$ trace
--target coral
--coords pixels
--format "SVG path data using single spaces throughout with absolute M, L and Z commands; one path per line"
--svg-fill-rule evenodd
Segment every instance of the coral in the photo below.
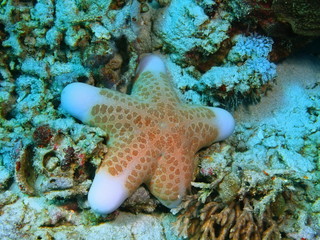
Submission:
M 201 153 L 200 174 L 197 178 L 206 183 L 193 183 L 192 185 L 200 189 L 198 200 L 201 206 L 209 196 L 214 197 L 210 201 L 221 203 L 227 206 L 233 202 L 242 202 L 247 198 L 251 206 L 254 219 L 259 220 L 261 215 L 273 213 L 272 219 L 276 221 L 282 238 L 295 239 L 305 238 L 310 239 L 317 239 L 319 235 L 317 202 L 320 196 L 318 189 L 319 172 L 316 165 L 318 161 L 318 143 L 317 138 L 318 132 L 315 127 L 318 118 L 316 110 L 320 102 L 310 100 L 317 98 L 315 94 L 319 90 L 317 74 L 319 72 L 318 65 L 309 67 L 303 71 L 301 66 L 305 66 L 305 60 L 309 63 L 316 61 L 313 57 L 307 60 L 296 59 L 294 67 L 288 64 L 279 65 L 279 76 L 277 80 L 277 88 L 273 90 L 271 95 L 265 97 L 264 102 L 250 107 L 250 110 L 237 111 L 236 116 L 239 121 L 234 134 L 224 142 L 215 144 Z M 310 111 L 305 111 L 310 107 Z
M 76 150 L 72 147 L 68 146 L 67 148 L 63 149 L 64 154 L 65 153 L 64 157 L 61 162 L 60 165 L 62 170 L 64 171 L 70 169 L 70 166 L 71 164 L 77 162 L 75 161 L 80 161 L 78 162 L 85 160 L 85 158 L 86 158 L 84 154 L 81 154 L 75 151 Z M 85 163 L 81 163 L 82 166 Z M 83 159 L 80 159 L 80 155 L 81 157 Z
M 230 0 L 225 3 L 225 6 L 222 6 L 222 8 L 226 8 L 229 13 L 237 20 L 241 20 L 252 12 L 253 8 L 250 4 L 248 4 L 246 0 Z
M 232 40 L 234 45 L 230 51 L 227 56 L 228 60 L 235 64 L 243 62 L 250 58 L 252 59 L 261 57 L 262 58 L 267 58 L 272 49 L 273 40 L 271 38 L 255 34 L 250 36 L 240 35 L 236 35 Z
M 134 11 L 130 4 L 126 3 L 120 11 L 109 10 L 110 1 L 44 1 L 40 0 L 35 2 L 29 1 L 9 1 L 0 6 L 0 34 L 1 44 L 0 77 L 1 83 L 0 106 L 0 146 L 1 191 L 10 188 L 12 183 L 16 184 L 23 193 L 32 195 L 36 197 L 42 197 L 55 203 L 64 202 L 81 198 L 88 190 L 94 169 L 100 162 L 106 149 L 101 136 L 101 130 L 80 125 L 65 119 L 59 119 L 60 111 L 59 107 L 61 90 L 64 86 L 74 81 L 93 82 L 100 86 L 113 86 L 118 87 L 120 83 L 129 84 L 130 78 L 136 67 L 135 53 L 129 55 L 127 47 L 136 39 L 136 33 L 131 27 L 132 22 L 126 20 L 132 16 L 139 20 L 139 11 Z M 105 76 L 112 77 L 109 83 L 103 82 Z M 82 208 L 86 208 L 83 198 L 80 202 Z M 121 71 L 123 79 L 118 78 Z
M 254 215 L 254 213 L 251 201 L 247 197 L 240 201 L 233 201 L 228 204 L 217 201 L 208 201 L 204 204 L 197 200 L 199 196 L 196 195 L 187 197 L 181 206 L 179 206 L 179 214 L 178 219 L 175 225 L 178 230 L 180 235 L 189 239 L 198 239 L 202 240 L 211 239 L 219 239 L 217 240 L 231 239 L 235 240 L 248 239 L 256 240 L 263 239 L 268 239 L 272 240 L 281 239 L 281 235 L 278 226 L 279 222 L 273 220 L 274 215 L 270 209 L 269 209 L 259 218 Z
M 276 75 L 276 66 L 268 60 L 268 55 L 272 48 L 273 41 L 269 38 L 258 35 L 247 36 L 241 35 L 237 35 L 232 39 L 233 46 L 226 57 L 228 61 L 220 66 L 214 66 L 196 79 L 192 81 L 185 77 L 177 77 L 178 82 L 176 83 L 181 90 L 186 94 L 186 98 L 194 101 L 190 91 L 195 91 L 197 94 L 196 98 L 200 98 L 200 103 L 208 105 L 214 105 L 218 102 L 222 102 L 229 107 L 234 108 L 241 102 L 256 102 L 266 92 L 271 81 L 275 79 Z M 179 71 L 178 69 L 173 71 Z
M 100 76 L 102 76 L 104 80 L 104 81 L 104 85 L 110 88 L 116 89 L 120 84 L 121 82 L 120 75 L 121 67 L 123 63 L 123 60 L 120 54 L 115 54 L 105 66 L 101 69 L 100 74 L 101 72 Z M 106 80 L 107 78 L 107 81 L 105 81 Z
M 72 239 L 80 237 L 88 239 L 93 239 L 105 236 L 113 236 L 118 239 L 125 239 L 131 236 L 137 239 L 146 239 L 163 240 L 165 236 L 161 220 L 159 217 L 140 213 L 139 217 L 130 213 L 117 213 L 117 218 L 114 220 L 109 216 L 102 220 L 95 216 L 90 215 L 90 212 L 82 212 L 80 215 L 77 211 L 70 210 L 56 206 L 47 206 L 42 202 L 34 198 L 23 202 L 20 200 L 8 206 L 6 211 L 0 217 L 0 237 L 3 239 L 15 239 L 19 237 L 22 239 L 29 239 L 35 237 L 41 239 Z
M 68 28 L 65 34 L 65 42 L 72 50 L 78 48 L 78 47 L 82 48 L 89 44 L 88 34 L 85 29 L 84 29 L 79 26 L 75 26 L 77 27 Z
M 239 30 L 242 32 L 253 32 L 255 31 L 273 38 L 275 42 L 274 47 L 270 56 L 272 61 L 279 61 L 300 49 L 305 47 L 309 42 L 320 34 L 319 21 L 319 12 L 318 14 L 319 3 L 315 0 L 311 1 L 299 0 L 294 0 L 289 3 L 283 0 L 276 1 L 272 0 L 260 0 L 256 1 L 248 0 L 231 0 L 220 6 L 232 15 L 237 21 L 233 27 L 235 31 Z
M 87 193 L 90 182 L 89 178 L 91 173 L 88 158 L 99 159 L 99 155 L 106 151 L 101 143 L 101 138 L 97 137 L 91 139 L 91 146 L 80 140 L 84 136 L 85 132 L 74 133 L 72 138 L 61 133 L 62 129 L 56 130 L 56 126 L 52 125 L 45 125 L 38 127 L 34 133 L 35 141 L 36 145 L 30 144 L 19 148 L 14 156 L 15 166 L 15 179 L 21 191 L 26 194 L 37 196 L 43 196 L 49 200 L 59 202 L 64 202 Z M 70 129 L 76 130 L 75 126 L 67 126 Z
M 9 114 L 12 109 L 15 98 L 12 93 L 14 89 L 13 79 L 11 74 L 7 69 L 0 67 L 0 80 L 1 78 L 0 87 L 0 121 L 7 119 Z
M 110 47 L 107 42 L 101 41 L 98 42 L 93 44 L 86 48 L 83 53 L 83 61 L 86 67 L 95 68 L 103 65 L 104 64 L 108 63 L 112 57 L 112 52 Z
M 34 183 L 35 183 L 36 174 L 33 168 L 32 167 L 32 162 L 29 160 L 32 159 L 33 152 L 32 154 L 32 148 L 29 146 L 25 146 L 27 147 L 23 147 L 15 160 L 15 182 L 16 180 L 18 186 L 23 193 L 33 196 L 35 195 Z
M 9 190 L 7 191 L 1 192 L 0 199 L 0 209 L 4 207 L 5 205 L 14 204 L 18 199 L 19 198 L 17 194 Z
M 88 196 L 91 207 L 96 211 L 103 214 L 111 212 L 118 208 L 124 200 L 134 192 L 142 183 L 146 183 L 152 193 L 166 206 L 173 207 L 180 201 L 180 197 L 185 195 L 190 185 L 194 169 L 194 155 L 199 149 L 216 141 L 222 140 L 230 135 L 234 128 L 234 121 L 232 116 L 224 109 L 192 106 L 186 105 L 179 100 L 171 85 L 170 80 L 167 76 L 166 68 L 161 58 L 156 55 L 148 55 L 142 59 L 137 71 L 137 79 L 134 85 L 130 96 L 107 89 L 101 89 L 81 83 L 75 83 L 68 86 L 62 92 L 61 101 L 62 107 L 73 116 L 86 123 L 100 127 L 105 130 L 109 138 L 109 151 L 97 172 Z M 149 88 L 154 88 L 154 92 L 150 92 Z
M 53 136 L 50 128 L 49 125 L 43 125 L 36 128 L 33 134 L 33 138 L 36 145 L 40 147 L 46 147 L 49 143 L 52 137 Z
M 172 0 L 168 8 L 165 8 L 163 18 L 158 18 L 155 27 L 155 32 L 157 35 L 165 44 L 164 48 L 172 53 L 171 57 L 178 61 L 182 59 L 186 53 L 196 48 L 203 52 L 206 55 L 214 53 L 219 49 L 220 43 L 228 37 L 227 32 L 230 27 L 229 21 L 223 18 L 216 19 L 216 21 L 210 21 L 208 17 L 200 6 L 193 1 L 190 0 L 181 2 L 176 0 Z
M 171 0 L 158 0 L 156 1 L 160 4 L 159 5 L 163 7 L 164 6 L 166 6 L 170 4 L 171 2 Z

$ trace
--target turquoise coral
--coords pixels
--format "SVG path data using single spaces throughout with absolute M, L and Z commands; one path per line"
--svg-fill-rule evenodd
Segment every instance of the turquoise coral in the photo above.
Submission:
M 255 34 L 247 36 L 241 34 L 233 37 L 232 41 L 234 45 L 229 52 L 224 63 L 218 66 L 214 66 L 203 74 L 198 74 L 194 69 L 182 68 L 172 63 L 170 67 L 174 69 L 175 75 L 183 74 L 183 78 L 175 78 L 177 86 L 183 91 L 185 98 L 195 103 L 199 102 L 208 105 L 214 105 L 220 101 L 227 105 L 235 99 L 240 102 L 244 99 L 251 100 L 259 99 L 263 93 L 262 88 L 271 82 L 276 78 L 276 65 L 268 60 L 272 48 L 273 40 L 270 38 Z M 231 105 L 230 107 L 235 107 Z
M 98 213 L 105 214 L 112 212 L 143 183 L 147 185 L 151 192 L 155 196 L 167 207 L 174 207 L 181 202 L 181 198 L 186 194 L 192 180 L 195 163 L 195 155 L 198 150 L 215 142 L 222 140 L 230 135 L 234 128 L 234 121 L 232 115 L 223 109 L 188 105 L 181 102 L 172 87 L 164 63 L 158 55 L 149 55 L 142 59 L 137 72 L 137 79 L 133 87 L 131 95 L 127 95 L 107 89 L 101 89 L 82 83 L 74 83 L 67 86 L 62 92 L 61 101 L 62 107 L 73 116 L 88 124 L 100 127 L 105 130 L 109 137 L 108 145 L 109 150 L 96 174 L 88 196 L 90 206 Z

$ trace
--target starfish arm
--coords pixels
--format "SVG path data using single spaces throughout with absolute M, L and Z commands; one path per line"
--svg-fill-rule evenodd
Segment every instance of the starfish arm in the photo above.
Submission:
M 109 147 L 108 152 L 97 171 L 88 195 L 88 200 L 91 207 L 94 211 L 104 215 L 112 212 L 118 208 L 125 200 L 128 197 L 133 194 L 136 189 L 144 182 L 148 179 L 156 165 L 156 162 L 149 156 L 153 154 L 144 148 L 133 142 L 137 140 L 135 137 L 130 145 L 124 142 L 113 142 L 112 146 Z
M 101 102 L 100 89 L 87 84 L 81 83 L 75 82 L 77 83 L 72 83 L 66 86 L 63 90 L 61 96 L 61 105 L 62 109 L 63 109 L 74 117 L 84 122 L 87 122 L 90 115 L 90 110 L 97 102 Z
M 108 89 L 102 89 L 83 83 L 72 83 L 63 90 L 61 98 L 61 105 L 63 109 L 76 118 L 85 123 L 88 123 L 93 126 L 97 126 L 101 128 L 111 135 L 121 134 L 124 131 L 132 131 L 130 121 L 134 121 L 137 116 L 141 114 L 144 104 L 142 104 L 128 95 Z
M 88 201 L 90 206 L 92 210 L 100 214 L 108 214 L 116 210 L 130 194 L 124 186 L 123 181 L 124 183 L 123 177 L 113 176 L 106 171 L 102 168 L 97 171 L 96 173 L 88 194 Z
M 188 139 L 190 146 L 189 145 L 190 151 L 197 152 L 202 148 L 210 145 L 215 142 L 223 140 L 232 134 L 235 126 L 234 120 L 231 114 L 225 110 L 220 108 L 209 107 L 199 106 L 190 106 L 186 105 L 188 110 L 180 110 L 180 115 L 184 118 L 190 120 L 187 126 L 185 133 L 185 138 Z
M 180 99 L 178 98 L 177 94 L 174 90 L 171 80 L 168 75 L 165 65 L 163 61 L 160 56 L 154 55 L 146 55 L 141 61 L 137 70 L 137 76 L 132 90 L 131 95 L 136 97 L 144 101 L 151 102 L 160 102 L 164 100 L 174 103 L 180 103 Z
M 223 140 L 230 136 L 233 132 L 235 127 L 235 122 L 233 116 L 227 111 L 221 108 L 211 107 L 204 107 L 205 111 L 208 112 L 213 112 L 212 117 L 203 120 L 208 125 L 208 129 L 209 131 L 205 134 L 204 134 L 202 146 L 206 146 L 204 142 L 207 142 L 207 146 L 213 143 L 214 142 L 222 141 Z M 210 144 L 210 138 L 211 140 L 212 136 L 215 136 L 212 142 Z
M 193 161 L 194 156 L 191 158 L 187 157 L 184 153 L 184 155 L 175 157 L 168 155 L 164 156 L 160 162 L 153 175 L 150 182 L 148 183 L 148 187 L 153 195 L 158 198 L 161 203 L 169 208 L 177 207 L 180 203 L 182 199 L 190 189 L 191 182 L 193 177 L 194 166 Z

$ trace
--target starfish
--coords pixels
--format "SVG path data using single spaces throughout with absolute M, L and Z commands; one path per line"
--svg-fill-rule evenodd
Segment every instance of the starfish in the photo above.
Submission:
M 66 86 L 61 95 L 61 107 L 76 118 L 87 124 L 99 127 L 104 130 L 108 136 L 108 151 L 97 171 L 88 194 L 88 201 L 93 211 L 102 214 L 107 214 L 117 209 L 141 184 L 145 183 L 153 195 L 163 204 L 169 208 L 176 207 L 190 188 L 196 163 L 196 153 L 202 148 L 210 145 L 214 142 L 222 140 L 229 136 L 234 131 L 234 120 L 230 113 L 222 109 L 209 107 L 185 104 L 179 98 L 173 87 L 165 65 L 160 56 L 151 54 L 144 57 L 140 62 L 133 87 L 130 95 L 107 89 L 102 89 L 82 83 L 73 83 Z

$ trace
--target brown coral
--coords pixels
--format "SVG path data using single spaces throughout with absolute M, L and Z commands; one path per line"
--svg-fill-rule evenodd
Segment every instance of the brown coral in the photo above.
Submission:
M 280 231 L 277 226 L 277 222 L 274 220 L 270 209 L 267 210 L 262 217 L 256 217 L 253 211 L 251 200 L 249 198 L 245 198 L 242 200 L 235 200 L 228 204 L 216 200 L 207 202 L 203 205 L 198 199 L 199 195 L 194 195 L 192 196 L 188 196 L 181 206 L 183 210 L 181 212 L 176 223 L 175 224 L 179 232 L 180 236 L 188 237 L 192 240 L 205 240 L 209 239 L 214 240 L 245 240 L 258 240 L 260 239 L 271 240 L 281 239 Z
M 64 149 L 63 150 L 64 154 L 65 153 L 64 157 L 61 161 L 60 164 L 62 171 L 64 171 L 70 169 L 70 165 L 76 161 L 78 159 L 77 156 L 78 153 L 76 152 L 74 148 L 70 146 Z
M 49 126 L 50 125 L 46 125 L 48 124 L 37 127 L 33 133 L 33 139 L 35 143 L 38 147 L 46 147 L 50 142 L 50 141 L 53 136 L 52 131 Z

